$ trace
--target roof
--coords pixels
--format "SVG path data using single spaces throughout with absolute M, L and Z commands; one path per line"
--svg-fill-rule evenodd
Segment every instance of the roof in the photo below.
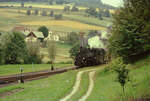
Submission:
M 34 31 L 23 31 L 22 33 L 27 37 L 31 32 L 38 38 L 44 38 L 43 33 L 42 32 Z
M 32 31 L 36 36 L 38 38 L 44 38 L 43 33 L 41 32 L 36 31 Z
M 12 29 L 14 31 L 24 31 L 29 30 L 29 29 L 23 26 L 17 26 Z
M 22 33 L 26 36 L 31 32 L 29 31 L 22 31 Z

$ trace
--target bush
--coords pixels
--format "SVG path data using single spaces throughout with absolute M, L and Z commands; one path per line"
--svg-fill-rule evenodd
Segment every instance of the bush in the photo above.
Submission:
M 24 60 L 24 63 L 27 64 L 33 64 L 31 63 L 37 64 L 41 64 L 42 62 L 41 57 L 37 55 L 33 56 L 31 55 L 27 55 Z
M 73 6 L 71 10 L 72 12 L 76 12 L 80 10 L 75 6 Z
M 70 56 L 74 61 L 75 59 L 75 58 L 78 53 L 80 49 L 80 47 L 79 43 L 75 43 L 77 44 L 74 44 L 72 48 L 69 50 Z
M 97 13 L 96 8 L 91 7 L 87 9 L 84 11 L 90 15 L 95 16 L 93 17 L 97 17 Z
M 49 16 L 52 17 L 54 16 L 54 11 L 50 11 L 50 12 Z
M 42 12 L 42 16 L 47 16 L 47 11 L 43 10 Z
M 38 10 L 34 10 L 34 15 L 38 15 L 39 13 L 39 11 Z
M 27 10 L 26 14 L 29 16 L 30 14 L 31 16 L 31 10 Z
M 73 45 L 79 42 L 79 35 L 77 33 L 73 32 L 69 33 L 67 37 L 68 41 L 69 44 Z
M 55 20 L 61 20 L 63 17 L 63 15 L 61 14 L 57 14 L 54 16 Z
M 70 11 L 70 6 L 65 6 L 64 9 L 65 12 Z
M 32 8 L 32 6 L 29 6 L 29 8 Z
M 4 51 L 1 44 L 0 45 L 0 65 L 3 64 L 4 64 Z

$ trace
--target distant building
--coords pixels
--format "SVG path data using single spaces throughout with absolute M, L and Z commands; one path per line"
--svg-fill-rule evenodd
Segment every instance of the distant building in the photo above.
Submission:
M 47 37 L 44 39 L 45 41 L 50 40 L 60 41 L 59 36 L 59 35 L 54 34 L 50 31 Z
M 43 42 L 44 38 L 43 34 L 41 33 L 43 32 L 33 31 L 24 31 L 22 32 L 26 38 L 25 37 L 25 41 L 35 41 L 40 40 L 38 41 Z
M 25 31 L 23 32 L 28 31 L 32 31 L 30 29 L 23 26 L 17 26 L 13 28 L 12 31 L 16 31 L 20 32 Z

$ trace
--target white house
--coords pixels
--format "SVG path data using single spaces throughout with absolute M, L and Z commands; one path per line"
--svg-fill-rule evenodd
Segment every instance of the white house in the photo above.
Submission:
M 55 34 L 54 34 L 50 31 L 47 37 L 44 39 L 45 41 L 50 40 L 60 41 L 59 38 L 59 36 Z

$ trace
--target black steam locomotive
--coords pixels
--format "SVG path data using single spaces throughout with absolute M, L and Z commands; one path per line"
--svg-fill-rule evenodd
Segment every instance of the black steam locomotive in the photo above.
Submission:
M 89 48 L 81 47 L 79 52 L 76 56 L 75 59 L 75 65 L 81 67 L 79 68 L 84 67 L 93 66 L 102 64 L 106 63 L 105 57 L 106 53 L 106 51 L 104 49 L 100 48 Z

